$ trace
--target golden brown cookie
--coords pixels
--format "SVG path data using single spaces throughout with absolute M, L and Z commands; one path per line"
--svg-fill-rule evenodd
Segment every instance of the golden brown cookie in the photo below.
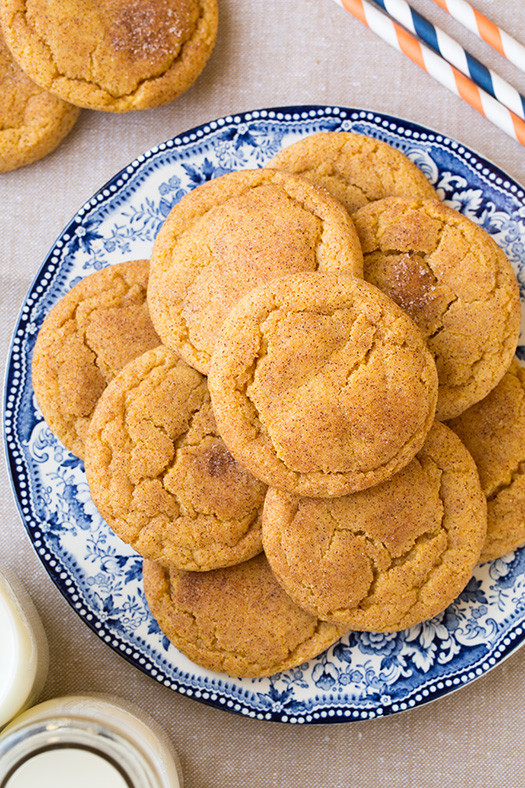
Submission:
M 386 482 L 355 494 L 334 499 L 300 498 L 273 489 L 268 491 L 263 513 L 263 543 L 269 563 L 284 588 L 299 605 L 320 618 L 355 629 L 382 632 L 404 629 L 437 615 L 451 603 L 466 585 L 479 558 L 486 531 L 486 505 L 475 464 L 462 443 L 445 425 L 436 421 L 418 455 L 402 470 Z
M 354 227 L 346 211 L 332 198 L 296 176 L 261 169 L 233 172 L 201 185 L 184 197 L 171 211 L 154 243 L 148 298 L 153 321 L 164 343 L 172 347 L 191 365 L 207 374 L 210 356 L 224 319 L 235 302 L 249 290 L 277 275 L 295 271 L 344 270 L 357 275 L 362 275 L 362 252 Z
M 252 557 L 262 550 L 260 528 L 265 485 L 253 477 L 233 459 L 218 434 L 211 408 L 206 379 L 180 359 L 170 349 L 160 346 L 129 363 L 109 385 L 96 406 L 86 441 L 86 473 L 93 501 L 104 518 L 117 535 L 145 557 L 186 570 L 202 571 L 235 564 Z
M 487 537 L 481 555 L 480 562 L 493 560 L 525 544 L 525 463 L 524 458 L 525 436 L 525 370 L 518 364 L 517 360 L 513 360 L 509 369 L 500 382 L 483 400 L 470 408 L 448 424 L 461 439 L 474 458 L 479 472 L 483 491 L 487 498 L 488 510 L 488 522 Z
M 233 455 L 267 484 L 302 495 L 323 496 L 341 495 L 379 483 L 408 463 L 420 448 L 433 421 L 437 391 L 437 375 L 434 363 L 414 322 L 392 301 L 369 283 L 345 274 L 306 273 L 277 278 L 253 290 L 235 306 L 226 321 L 211 362 L 209 383 L 213 406 L 220 433 Z
M 108 383 L 127 362 L 161 343 L 150 320 L 146 299 L 149 264 L 146 259 L 112 265 L 90 274 L 71 289 L 53 308 L 44 320 L 36 341 L 32 365 L 33 388 L 46 422 L 67 448 L 79 457 L 84 458 L 84 441 L 95 404 Z
M 202 573 L 169 570 L 147 560 L 143 563 L 144 590 L 148 604 L 162 631 L 175 646 L 192 661 L 210 670 L 224 672 L 232 676 L 255 677 L 271 675 L 294 667 L 320 654 L 341 637 L 345 631 L 344 627 L 320 621 L 298 607 L 281 588 L 271 571 L 263 554 L 234 567 Z
M 377 286 L 399 304 L 417 323 L 436 362 L 439 380 L 437 419 L 448 419 L 456 416 L 486 395 L 503 376 L 514 354 L 520 330 L 520 300 L 516 277 L 506 256 L 486 231 L 458 212 L 437 201 L 399 198 L 387 198 L 364 207 L 353 215 L 365 255 L 365 279 Z
M 6 172 L 34 162 L 54 150 L 71 129 L 78 117 L 80 109 L 61 100 L 32 82 L 19 67 L 13 58 L 0 31 L 0 172 Z
M 266 166 L 299 174 L 318 186 L 326 189 L 352 213 L 368 203 L 391 195 L 437 198 L 437 194 L 425 175 L 405 154 L 382 141 L 356 133 L 348 132 L 319 132 L 293 143 L 278 153 Z
M 216 38 L 218 17 L 217 0 L 41 0 L 3 0 L 0 6 L 0 20 L 8 46 L 24 71 L 38 84 L 68 102 L 91 109 L 120 112 L 154 107 L 172 101 L 195 81 L 209 58 Z

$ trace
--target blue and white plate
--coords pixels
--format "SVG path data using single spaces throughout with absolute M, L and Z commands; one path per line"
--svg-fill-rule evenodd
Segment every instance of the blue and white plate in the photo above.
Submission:
M 106 642 L 136 666 L 165 685 L 208 704 L 251 717 L 293 723 L 340 722 L 392 714 L 440 697 L 484 674 L 522 644 L 525 636 L 525 549 L 478 568 L 462 595 L 444 613 L 421 625 L 397 634 L 350 633 L 324 654 L 294 670 L 263 679 L 239 680 L 199 668 L 179 653 L 160 632 L 147 607 L 141 582 L 141 559 L 109 530 L 91 501 L 82 463 L 67 451 L 50 432 L 36 404 L 31 385 L 31 358 L 37 332 L 48 310 L 82 277 L 113 262 L 150 257 L 153 240 L 172 206 L 187 192 L 205 181 L 232 170 L 262 166 L 283 147 L 308 134 L 323 130 L 350 130 L 381 139 L 407 154 L 427 175 L 445 201 L 484 227 L 507 253 L 524 288 L 525 282 L 525 193 L 515 181 L 463 145 L 416 124 L 374 112 L 338 107 L 301 106 L 255 111 L 218 119 L 158 145 L 117 174 L 77 212 L 49 252 L 28 294 L 16 327 L 7 370 L 5 401 L 6 446 L 16 498 L 32 543 L 54 582 L 83 620 Z M 523 342 L 518 354 L 525 358 Z

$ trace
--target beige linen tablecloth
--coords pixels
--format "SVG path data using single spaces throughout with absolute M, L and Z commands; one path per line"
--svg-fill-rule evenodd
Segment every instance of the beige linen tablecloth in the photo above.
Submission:
M 34 165 L 0 176 L 0 326 L 2 359 L 7 355 L 14 324 L 25 295 L 53 240 L 76 211 L 110 176 L 142 152 L 177 133 L 220 116 L 256 108 L 298 104 L 336 104 L 380 111 L 416 121 L 453 137 L 485 156 L 521 183 L 525 183 L 525 150 L 329 0 L 219 0 L 221 16 L 218 42 L 206 70 L 190 90 L 170 105 L 146 112 L 115 115 L 84 111 L 73 131 L 55 152 Z M 42 698 L 74 693 L 111 692 L 138 703 L 166 726 L 181 759 L 188 788 L 366 787 L 439 788 L 524 787 L 525 651 L 519 651 L 483 677 L 441 700 L 384 719 L 338 724 L 298 726 L 248 719 L 209 707 L 162 686 L 125 661 L 86 626 L 59 593 L 39 562 L 19 517 L 3 462 L 0 495 L 3 519 L 0 531 L 0 559 L 8 563 L 25 581 L 41 613 L 51 645 L 51 668 Z M 525 77 L 428 0 L 420 0 L 414 5 L 525 92 Z M 522 0 L 477 0 L 478 8 L 525 43 L 525 5 Z

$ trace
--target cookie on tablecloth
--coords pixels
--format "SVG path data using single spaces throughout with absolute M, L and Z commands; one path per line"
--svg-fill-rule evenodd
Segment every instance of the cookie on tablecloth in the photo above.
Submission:
M 362 253 L 355 229 L 347 213 L 339 203 L 304 180 L 292 175 L 262 169 L 233 172 L 201 185 L 187 195 L 172 209 L 156 239 L 152 255 L 148 299 L 154 324 L 164 343 L 174 349 L 192 366 L 207 374 L 211 353 L 225 317 L 238 299 L 254 287 L 276 276 L 295 271 L 344 270 L 358 276 L 362 275 Z
M 201 571 L 235 564 L 250 558 L 261 551 L 261 514 L 266 487 L 237 463 L 226 448 L 217 431 L 212 411 L 205 377 L 181 360 L 168 348 L 159 346 L 129 363 L 109 385 L 96 406 L 86 441 L 86 474 L 94 503 L 115 533 L 143 556 L 181 569 Z
M 415 323 L 392 301 L 372 285 L 346 274 L 306 273 L 276 278 L 246 295 L 230 312 L 213 354 L 208 381 L 219 431 L 234 457 L 269 485 L 302 495 L 325 496 L 341 495 L 382 482 L 410 461 L 421 446 L 433 422 L 437 392 L 436 367 Z
M 64 100 L 89 109 L 121 112 L 155 107 L 173 100 L 193 83 L 205 66 L 215 43 L 218 19 L 217 0 L 82 0 L 63 0 L 57 3 L 38 0 L 27 3 L 22 0 L 3 0 L 0 6 L 0 21 L 8 45 L 19 64 L 32 80 Z
M 496 387 L 482 400 L 448 424 L 461 439 L 474 458 L 479 472 L 483 491 L 487 498 L 488 510 L 488 522 L 487 537 L 481 555 L 480 561 L 494 560 L 525 544 L 525 464 L 524 457 L 525 435 L 525 371 L 519 364 L 517 360 L 513 360 L 508 371 Z
M 210 670 L 224 672 L 232 676 L 254 677 L 267 676 L 292 668 L 320 654 L 340 638 L 346 632 L 343 627 L 321 621 L 299 608 L 281 588 L 270 569 L 263 554 L 236 566 L 203 573 L 187 572 L 164 568 L 150 561 L 143 563 L 143 576 L 146 599 L 153 615 L 164 633 L 175 646 L 192 661 Z
M 424 174 L 405 154 L 382 141 L 353 132 L 320 132 L 308 136 L 286 147 L 268 162 L 267 167 L 299 174 L 318 186 L 326 189 L 343 204 L 350 213 L 370 202 L 392 195 L 428 198 L 437 198 L 437 193 Z
M 479 557 L 486 533 L 486 505 L 475 464 L 460 440 L 443 424 L 436 421 L 418 455 L 402 470 L 386 482 L 355 494 L 331 499 L 300 498 L 272 489 L 267 493 L 263 516 L 263 543 L 270 565 L 286 591 L 302 607 L 320 618 L 355 629 L 380 632 L 401 630 L 433 617 L 442 611 L 457 597 L 469 580 Z
M 503 376 L 514 354 L 520 330 L 520 299 L 516 277 L 505 254 L 485 230 L 455 210 L 437 201 L 391 197 L 370 204 L 353 214 L 365 257 L 365 279 L 378 287 L 399 304 L 417 323 L 436 362 L 439 380 L 437 419 L 450 419 L 487 395 Z
M 0 30 L 0 172 L 6 172 L 31 163 L 43 157 L 55 149 L 72 128 L 80 112 L 79 108 L 59 99 L 30 80 L 17 64 L 8 48 Z
M 112 265 L 90 274 L 73 287 L 52 309 L 44 320 L 36 341 L 32 365 L 33 388 L 46 422 L 67 448 L 79 457 L 84 458 L 84 441 L 94 407 L 107 384 L 127 362 L 161 343 L 150 320 L 146 299 L 149 263 L 146 259 Z

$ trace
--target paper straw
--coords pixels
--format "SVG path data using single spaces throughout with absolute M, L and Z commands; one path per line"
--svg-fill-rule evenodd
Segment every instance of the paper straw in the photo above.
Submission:
M 372 0 L 379 6 L 384 9 L 389 16 L 397 20 L 406 28 L 416 35 L 437 52 L 446 60 L 475 82 L 479 86 L 523 119 L 525 119 L 525 98 L 514 88 L 493 71 L 483 64 L 451 37 L 420 14 L 405 0 Z
M 460 97 L 519 143 L 525 146 L 525 122 L 476 85 L 467 77 L 403 28 L 365 0 L 333 0 L 367 26 L 388 44 L 404 54 L 443 85 Z
M 454 18 L 504 56 L 521 70 L 525 72 L 525 47 L 475 9 L 465 0 L 433 0 L 437 5 L 447 12 Z

